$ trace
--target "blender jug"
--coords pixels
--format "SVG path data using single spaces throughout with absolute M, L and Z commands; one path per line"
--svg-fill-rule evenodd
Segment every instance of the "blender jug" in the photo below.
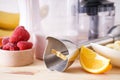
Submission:
M 76 26 L 77 18 L 78 18 L 77 15 L 76 10 L 77 12 L 76 8 L 77 9 L 76 7 L 77 3 L 76 4 L 77 0 L 60 0 L 62 1 L 56 0 L 40 0 L 40 5 L 43 6 L 41 5 L 46 5 L 47 10 L 48 8 L 47 15 L 44 19 L 44 20 L 41 21 L 41 24 L 43 28 L 43 30 L 45 34 L 45 35 L 54 37 L 67 39 L 76 41 L 79 34 L 78 33 L 77 24 Z
M 41 11 L 39 7 L 40 6 L 39 4 L 39 0 L 18 0 L 19 9 L 20 13 L 20 20 L 19 25 L 23 25 L 30 33 L 34 38 L 35 36 L 35 41 L 33 42 L 35 45 L 36 52 L 35 53 L 35 57 L 38 59 L 43 59 L 43 55 L 46 43 L 46 42 L 45 38 L 46 39 L 44 34 L 42 30 L 41 23 L 41 17 L 40 13 Z
M 106 0 L 78 0 L 78 10 L 79 20 L 78 18 L 79 22 L 78 24 L 79 28 L 78 26 L 79 32 L 79 34 L 82 34 L 87 37 L 83 38 L 86 40 L 89 39 L 87 40 L 95 39 L 97 38 L 106 36 L 110 28 L 114 26 L 114 22 L 115 10 L 114 3 Z

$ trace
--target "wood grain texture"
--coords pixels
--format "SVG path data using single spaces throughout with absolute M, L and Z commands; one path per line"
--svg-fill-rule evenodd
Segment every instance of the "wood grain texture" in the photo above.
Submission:
M 104 74 L 92 74 L 85 71 L 81 68 L 78 60 L 74 62 L 72 66 L 70 66 L 66 72 L 62 72 L 52 71 L 48 70 L 44 64 L 44 62 L 39 60 L 35 60 L 33 64 L 27 66 L 19 67 L 6 67 L 0 66 L 0 78 L 3 80 L 120 80 L 120 68 L 113 67 L 112 70 L 111 70 L 108 72 Z

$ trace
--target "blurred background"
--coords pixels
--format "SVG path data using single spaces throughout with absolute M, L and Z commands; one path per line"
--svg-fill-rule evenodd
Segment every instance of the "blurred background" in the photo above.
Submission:
M 57 35 L 61 35 L 61 36 L 65 35 L 65 34 L 69 36 L 69 35 L 73 35 L 73 36 L 79 33 L 76 33 L 77 29 L 78 28 L 74 27 L 74 30 L 71 25 L 75 25 L 73 24 L 70 23 L 72 22 L 72 23 L 76 20 L 74 19 L 71 21 L 72 20 L 70 19 L 74 17 L 72 17 L 66 18 L 66 15 L 68 16 L 72 14 L 69 9 L 69 5 L 74 2 L 69 2 L 69 0 L 66 0 L 66 3 L 65 0 L 41 0 L 39 1 L 40 7 L 40 11 L 41 19 L 40 24 L 41 22 L 41 28 L 45 34 L 46 35 L 53 35 L 54 33 L 55 37 Z M 18 1 L 16 0 L 0 0 L 0 36 L 7 36 L 11 35 L 11 34 L 14 29 L 19 23 L 19 12 Z M 109 0 L 107 1 L 111 1 L 115 3 L 115 21 L 114 25 L 120 24 L 120 17 L 119 19 L 120 12 L 119 7 L 120 9 L 120 0 Z M 68 19 L 67 21 L 69 22 L 66 22 L 66 20 L 67 18 Z M 67 7 L 67 9 L 65 8 L 63 7 Z M 67 29 L 68 31 L 68 32 L 66 31 Z M 73 1 L 75 0 L 70 0 Z M 50 9 L 51 7 L 51 11 Z M 65 16 L 63 16 L 64 14 Z M 64 18 L 66 19 L 63 19 Z

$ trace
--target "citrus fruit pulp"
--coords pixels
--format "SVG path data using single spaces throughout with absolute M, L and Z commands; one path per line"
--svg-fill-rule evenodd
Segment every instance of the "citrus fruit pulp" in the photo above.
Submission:
M 112 68 L 112 65 L 110 64 L 110 60 L 98 54 L 92 50 L 84 46 L 82 46 L 81 49 L 80 56 L 80 60 L 79 58 L 80 63 L 84 70 L 85 70 L 91 73 L 102 73 L 106 72 Z

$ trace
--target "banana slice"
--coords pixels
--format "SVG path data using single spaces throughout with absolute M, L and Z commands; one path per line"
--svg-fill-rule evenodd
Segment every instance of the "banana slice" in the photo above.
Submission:
M 120 41 L 115 41 L 114 45 L 114 49 L 120 51 Z
M 120 41 L 115 41 L 114 43 L 108 44 L 106 46 L 113 49 L 120 51 Z
M 120 51 L 115 50 L 108 47 L 97 44 L 93 43 L 90 44 L 93 49 L 94 50 L 98 53 L 104 56 L 105 57 L 109 58 L 110 60 L 111 58 L 111 63 L 116 66 L 120 67 L 120 61 L 119 63 L 120 59 Z
M 8 30 L 12 30 L 16 28 L 17 25 L 18 27 L 19 21 L 19 13 L 12 13 L 0 11 L 0 28 Z

